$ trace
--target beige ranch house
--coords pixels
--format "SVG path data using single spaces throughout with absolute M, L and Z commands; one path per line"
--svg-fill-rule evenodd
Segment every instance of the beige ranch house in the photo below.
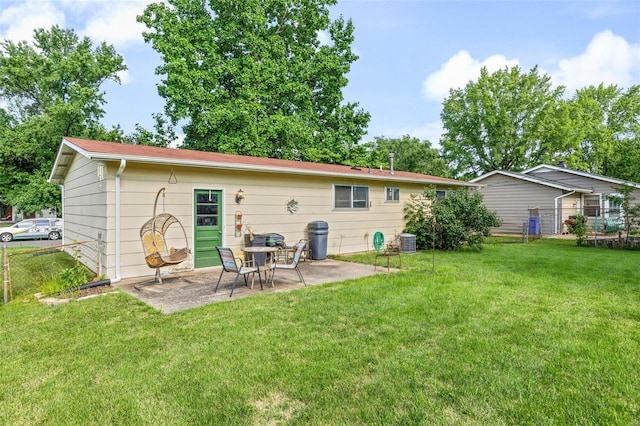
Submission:
M 62 141 L 49 180 L 62 186 L 64 242 L 102 240 L 101 274 L 115 282 L 123 278 L 150 276 L 157 272 L 147 265 L 139 231 L 154 215 L 154 202 L 162 187 L 166 189 L 158 199 L 156 214 L 165 212 L 178 219 L 179 223 L 171 226 L 166 235 L 167 244 L 177 248 L 187 244 L 191 254 L 183 262 L 166 269 L 163 273 L 211 267 L 220 265 L 215 246 L 229 246 L 239 256 L 248 232 L 255 234 L 276 233 L 284 236 L 288 244 L 308 237 L 308 224 L 322 220 L 328 225 L 327 254 L 344 254 L 373 250 L 373 234 L 380 230 L 388 241 L 404 231 L 403 209 L 411 194 L 422 194 L 428 185 L 443 191 L 478 186 L 469 182 L 393 170 L 391 163 L 388 170 L 304 162 L 96 141 L 66 137 Z

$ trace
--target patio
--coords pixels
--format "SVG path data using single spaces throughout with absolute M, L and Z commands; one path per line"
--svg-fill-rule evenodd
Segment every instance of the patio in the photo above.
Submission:
M 257 277 L 253 289 L 245 285 L 241 276 L 234 292 L 233 297 L 229 297 L 233 280 L 235 276 L 229 272 L 224 274 L 217 293 L 213 291 L 221 271 L 222 267 L 204 268 L 194 272 L 188 272 L 163 276 L 163 284 L 152 283 L 153 277 L 127 279 L 112 285 L 115 287 L 137 298 L 164 313 L 171 313 L 204 305 L 217 302 L 234 300 L 238 298 L 305 288 L 294 271 L 280 270 L 276 271 L 274 287 L 270 287 L 264 283 L 264 290 L 261 290 Z M 307 286 L 358 278 L 379 273 L 387 273 L 386 267 L 379 267 L 375 271 L 373 265 L 368 265 L 339 261 L 331 259 L 300 262 L 299 266 Z M 141 287 L 139 283 L 150 283 Z M 137 291 L 136 285 L 142 289 Z M 398 271 L 392 267 L 391 271 Z

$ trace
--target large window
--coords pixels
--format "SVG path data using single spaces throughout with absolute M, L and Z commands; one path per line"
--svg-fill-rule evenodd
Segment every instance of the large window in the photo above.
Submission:
M 339 209 L 364 209 L 368 208 L 369 202 L 369 189 L 367 186 L 345 185 L 336 185 L 334 187 L 334 208 Z
M 385 202 L 395 203 L 399 202 L 400 196 L 400 189 L 396 187 L 386 187 L 385 190 Z

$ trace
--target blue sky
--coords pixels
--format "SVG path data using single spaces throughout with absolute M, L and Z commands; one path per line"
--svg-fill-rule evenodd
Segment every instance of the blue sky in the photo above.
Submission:
M 357 102 L 372 115 L 365 141 L 377 136 L 398 137 L 406 134 L 431 141 L 436 146 L 441 132 L 440 114 L 443 101 L 451 88 L 458 88 L 477 78 L 481 67 L 486 66 L 491 70 L 517 65 L 527 71 L 534 66 L 550 76 L 554 84 L 567 86 L 566 95 L 570 96 L 579 88 L 600 83 L 617 85 L 624 88 L 640 83 L 640 0 L 589 0 L 573 1 L 551 0 L 472 1 L 456 0 L 341 0 L 331 10 L 332 16 L 351 19 L 355 26 L 355 40 L 351 48 L 361 57 L 352 67 L 344 94 L 347 101 Z M 105 125 L 120 124 L 126 132 L 131 132 L 137 122 L 151 128 L 151 113 L 162 111 L 164 101 L 157 95 L 155 68 L 160 63 L 158 54 L 142 40 L 141 33 L 145 28 L 134 20 L 150 1 L 138 0 L 0 0 L 0 39 L 31 40 L 33 29 L 57 24 L 88 36 L 96 42 L 105 41 L 113 45 L 124 58 L 129 70 L 122 74 L 122 85 L 106 83 L 107 100 Z

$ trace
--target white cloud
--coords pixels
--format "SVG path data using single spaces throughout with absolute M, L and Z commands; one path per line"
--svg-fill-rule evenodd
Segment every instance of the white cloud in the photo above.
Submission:
M 321 30 L 317 31 L 317 37 L 320 43 L 320 45 L 325 46 L 331 46 L 333 43 L 330 34 L 325 30 Z
M 78 35 L 90 37 L 94 43 L 106 42 L 120 48 L 125 45 L 136 43 L 143 43 L 142 32 L 147 28 L 142 24 L 137 22 L 136 18 L 152 0 L 103 1 L 46 0 L 9 1 L 9 7 L 0 8 L 0 38 L 9 39 L 15 42 L 24 40 L 31 41 L 33 37 L 33 30 L 37 28 L 49 29 L 53 25 L 58 25 L 63 28 L 73 27 Z
M 615 35 L 612 31 L 606 30 L 595 35 L 584 52 L 579 55 L 559 61 L 557 69 L 550 74 L 554 83 L 566 86 L 566 94 L 570 96 L 578 89 L 592 85 L 598 85 L 602 83 L 606 85 L 616 85 L 627 87 L 640 82 L 640 44 L 629 44 L 623 37 Z
M 64 13 L 56 7 L 54 3 L 45 1 L 29 0 L 25 2 L 10 3 L 11 6 L 1 9 L 0 14 L 0 39 L 8 39 L 14 42 L 27 41 L 31 42 L 33 39 L 33 31 L 38 28 L 43 28 L 47 29 L 56 24 L 64 28 L 66 22 Z
M 116 48 L 133 43 L 143 43 L 142 33 L 146 28 L 144 24 L 136 22 L 136 17 L 142 14 L 146 6 L 150 1 L 137 0 L 124 2 L 99 2 L 93 3 L 96 7 L 92 8 L 85 27 L 80 33 L 87 36 L 95 42 L 100 42 L 104 41 L 109 44 L 113 44 Z
M 475 81 L 480 75 L 480 69 L 485 66 L 490 73 L 506 67 L 511 67 L 519 65 L 518 59 L 508 59 L 502 55 L 493 55 L 482 61 L 472 58 L 470 54 L 465 50 L 461 50 L 447 61 L 439 70 L 429 75 L 424 81 L 422 85 L 422 93 L 426 98 L 440 101 L 447 97 L 450 89 L 456 89 L 464 87 L 470 81 Z
M 118 72 L 117 74 L 120 79 L 120 81 L 122 85 L 126 85 L 132 82 L 132 78 L 130 73 L 129 73 L 129 69 Z

